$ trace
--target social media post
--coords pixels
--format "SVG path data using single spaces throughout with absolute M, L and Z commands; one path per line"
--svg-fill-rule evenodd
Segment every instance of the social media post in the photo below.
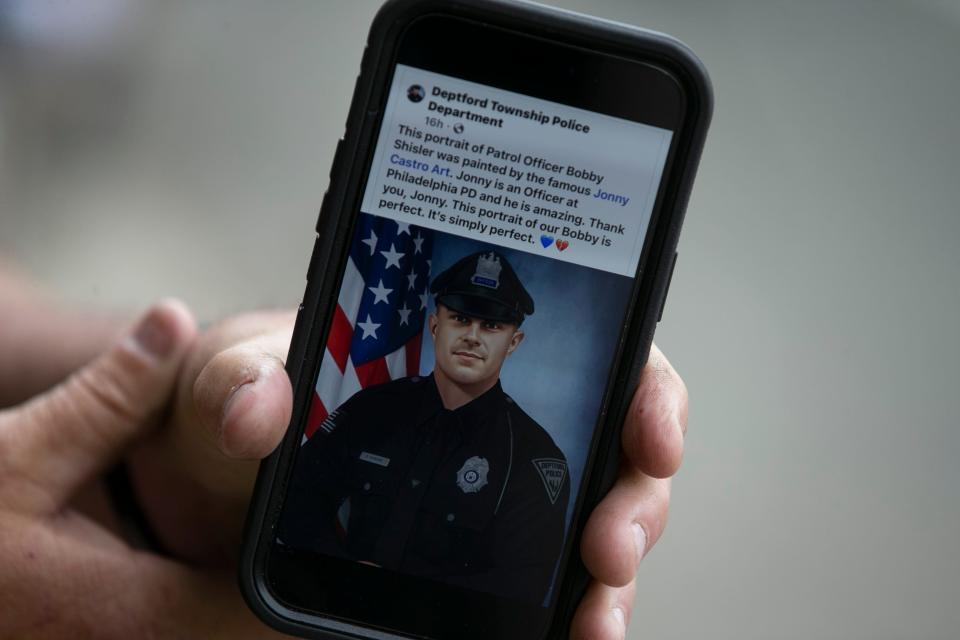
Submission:
M 629 276 L 635 274 L 672 135 L 668 130 L 506 91 L 403 65 L 397 65 L 362 203 L 361 211 L 566 262 Z
M 632 278 L 491 242 L 361 212 L 356 225 L 304 435 L 291 478 L 277 536 L 283 544 L 547 607 L 583 475 L 632 285 Z

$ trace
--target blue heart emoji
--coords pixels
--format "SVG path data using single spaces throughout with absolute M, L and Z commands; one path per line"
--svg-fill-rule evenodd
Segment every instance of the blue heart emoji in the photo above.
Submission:
M 553 242 L 553 237 L 545 235 L 541 235 L 540 239 L 543 247 L 545 248 L 550 246 Z

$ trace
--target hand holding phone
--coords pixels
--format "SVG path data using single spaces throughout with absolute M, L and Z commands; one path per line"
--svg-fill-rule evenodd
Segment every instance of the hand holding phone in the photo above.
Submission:
M 666 293 L 682 211 L 709 114 L 709 91 L 694 58 L 670 39 L 533 9 L 489 3 L 468 7 L 403 2 L 379 14 L 355 98 L 346 141 L 338 150 L 288 368 L 295 385 L 294 416 L 288 438 L 261 470 L 243 576 L 246 597 L 263 617 L 280 628 L 321 637 L 541 637 L 566 625 L 569 606 L 583 595 L 586 575 L 574 554 L 588 512 L 610 485 L 617 469 L 618 431 Z M 457 57 L 459 50 L 484 51 L 485 58 Z M 603 555 L 586 561 L 603 566 Z

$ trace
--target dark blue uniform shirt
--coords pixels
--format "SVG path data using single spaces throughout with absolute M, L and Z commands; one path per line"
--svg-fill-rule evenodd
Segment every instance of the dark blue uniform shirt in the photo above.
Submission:
M 550 436 L 503 392 L 499 382 L 486 393 L 452 412 L 444 408 L 432 376 L 402 379 L 360 391 L 333 412 L 298 454 L 280 527 L 280 539 L 287 544 L 501 595 L 541 603 L 547 595 L 562 546 L 570 491 L 566 460 Z

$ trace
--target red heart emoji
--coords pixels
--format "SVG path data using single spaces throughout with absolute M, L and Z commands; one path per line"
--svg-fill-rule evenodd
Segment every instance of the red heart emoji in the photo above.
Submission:
M 569 242 L 565 240 L 557 239 L 555 243 L 558 249 L 561 251 L 565 250 L 569 245 Z

